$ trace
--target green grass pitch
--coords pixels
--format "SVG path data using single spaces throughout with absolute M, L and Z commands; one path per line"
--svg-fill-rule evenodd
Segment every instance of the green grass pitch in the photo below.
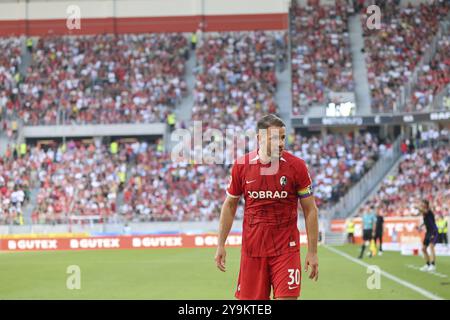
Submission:
M 193 249 L 104 250 L 93 251 L 21 252 L 10 253 L 0 252 L 0 299 L 201 299 L 233 299 L 238 272 L 240 253 L 240 248 L 228 248 L 227 273 L 222 273 L 216 269 L 214 261 L 215 249 L 209 248 Z M 366 285 L 369 275 L 366 268 L 321 246 L 319 250 L 319 264 L 320 276 L 318 282 L 312 282 L 302 271 L 302 299 L 428 299 L 417 292 L 381 275 L 380 289 L 369 290 Z M 437 266 L 440 276 L 422 272 L 407 265 L 419 267 L 423 265 L 422 257 L 402 256 L 397 252 L 385 252 L 383 256 L 362 259 L 367 263 L 378 266 L 384 271 L 425 290 L 446 299 L 450 299 L 450 257 L 438 257 Z M 66 268 L 71 265 L 79 265 L 81 272 L 81 289 L 67 290 L 66 282 L 69 275 Z M 359 246 L 346 245 L 336 248 L 355 257 L 359 254 Z M 302 264 L 304 261 L 306 247 L 302 248 Z

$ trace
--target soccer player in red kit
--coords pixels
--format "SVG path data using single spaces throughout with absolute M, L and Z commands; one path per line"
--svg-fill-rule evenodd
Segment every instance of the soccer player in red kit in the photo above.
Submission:
M 236 160 L 232 168 L 230 181 L 227 190 L 227 196 L 222 208 L 220 219 L 218 245 L 215 258 L 216 264 L 221 271 L 225 271 L 226 252 L 225 243 L 233 222 L 240 197 L 243 196 L 245 200 L 240 270 L 235 297 L 239 299 L 268 300 L 272 289 L 274 299 L 296 299 L 300 296 L 301 272 L 299 233 L 297 226 L 298 200 L 304 212 L 308 242 L 308 250 L 305 262 L 305 273 L 311 268 L 309 279 L 318 280 L 318 271 L 317 245 L 318 241 L 318 212 L 312 192 L 310 176 L 305 161 L 284 150 L 285 126 L 282 120 L 274 115 L 267 115 L 258 121 L 257 128 L 258 149 L 247 154 L 242 158 Z

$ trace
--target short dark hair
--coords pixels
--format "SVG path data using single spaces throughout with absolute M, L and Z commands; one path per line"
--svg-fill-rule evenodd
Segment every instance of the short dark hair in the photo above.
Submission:
M 286 126 L 282 119 L 277 116 L 273 114 L 269 114 L 261 118 L 257 123 L 257 127 L 258 133 L 260 129 L 266 129 L 272 126 L 279 127 L 286 127 Z
M 422 201 L 426 206 L 428 209 L 430 206 L 429 201 L 425 199 L 422 200 Z

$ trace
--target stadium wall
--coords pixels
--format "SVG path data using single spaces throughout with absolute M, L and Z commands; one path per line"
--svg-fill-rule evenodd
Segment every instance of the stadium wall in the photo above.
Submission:
M 36 224 L 37 225 L 10 226 L 4 225 L 0 227 L 0 235 L 23 234 L 38 234 L 61 233 L 83 233 L 96 234 L 105 233 L 114 234 L 123 233 L 124 228 L 124 224 L 118 223 L 92 224 L 88 223 L 80 224 L 73 223 L 73 224 L 46 225 Z M 202 222 L 156 222 L 147 223 L 129 223 L 128 226 L 131 232 L 152 234 L 161 233 L 194 233 L 217 232 L 218 225 L 218 221 Z M 235 220 L 233 224 L 233 231 L 237 232 L 241 232 L 242 228 L 242 220 Z
M 110 124 L 88 125 L 82 125 L 38 126 L 25 126 L 22 133 L 24 138 L 49 138 L 72 137 L 82 137 L 91 136 L 95 137 L 106 136 L 165 136 L 167 129 L 165 123 L 153 123 L 151 124 Z
M 283 30 L 288 28 L 288 0 L 261 0 L 257 2 L 250 0 L 232 0 L 228 1 L 214 0 L 105 0 L 88 1 L 79 0 L 75 1 L 32 1 L 28 4 L 24 1 L 0 3 L 0 36 L 14 36 L 21 35 L 40 36 L 50 34 L 74 34 L 125 33 L 172 32 L 192 32 L 197 30 L 200 25 L 204 25 L 204 31 L 274 30 Z M 80 17 L 80 29 L 75 29 L 68 27 L 74 24 L 74 17 Z M 79 11 L 73 10 L 79 7 Z
M 87 233 L 92 235 L 109 234 L 123 234 L 125 225 L 121 223 L 89 223 L 86 219 L 83 224 L 74 223 L 70 224 L 65 224 L 47 225 L 43 224 L 27 225 L 0 225 L 0 237 L 24 234 L 33 234 L 37 235 L 63 233 Z M 130 232 L 144 234 L 179 233 L 206 233 L 211 232 L 216 233 L 219 225 L 218 221 L 197 222 L 192 221 L 176 222 L 170 222 L 154 221 L 156 222 L 128 223 Z M 242 232 L 243 220 L 237 218 L 234 222 L 232 231 L 237 232 Z M 306 231 L 305 224 L 303 217 L 299 217 L 297 225 L 300 231 Z M 319 219 L 319 225 L 321 230 L 326 230 L 326 223 L 323 219 Z

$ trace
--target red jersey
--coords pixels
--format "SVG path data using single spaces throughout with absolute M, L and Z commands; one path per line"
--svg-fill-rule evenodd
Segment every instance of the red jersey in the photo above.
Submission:
M 247 154 L 235 162 L 232 168 L 230 181 L 227 190 L 227 194 L 232 197 L 239 197 L 243 195 L 245 199 L 245 205 L 243 227 L 242 252 L 251 257 L 264 257 L 277 256 L 289 252 L 299 251 L 299 232 L 297 227 L 298 207 L 298 198 L 305 198 L 312 195 L 311 180 L 305 161 L 285 151 L 281 154 L 278 170 L 270 175 L 262 175 L 261 171 L 265 166 L 266 170 L 271 164 L 261 164 L 256 150 Z

